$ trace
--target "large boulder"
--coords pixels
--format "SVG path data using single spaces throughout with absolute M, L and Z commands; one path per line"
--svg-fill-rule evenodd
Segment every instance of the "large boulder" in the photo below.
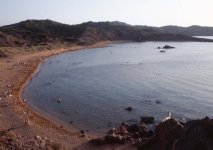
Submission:
M 172 148 L 173 148 L 177 138 L 178 138 L 183 128 L 183 127 L 179 122 L 172 118 L 169 119 L 161 123 L 156 127 L 154 136 L 147 141 L 146 143 L 139 146 L 139 150 L 172 150 Z
M 154 124 L 154 117 L 144 116 L 141 117 L 141 122 L 147 124 Z
M 175 150 L 213 150 L 213 120 L 208 119 L 210 118 L 206 118 L 202 120 L 196 120 L 187 122 L 185 125 L 180 137 L 177 142 L 175 148 Z
M 149 131 L 145 124 L 144 123 L 140 123 L 138 124 L 133 124 L 128 126 L 127 129 L 128 133 L 132 134 L 134 138 L 136 135 L 140 138 L 147 137 L 149 135 Z

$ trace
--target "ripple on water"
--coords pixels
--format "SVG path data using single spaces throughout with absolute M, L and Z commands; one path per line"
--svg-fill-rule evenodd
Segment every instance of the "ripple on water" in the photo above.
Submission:
M 81 128 L 89 129 L 94 132 L 102 132 L 114 126 L 118 125 L 123 121 L 130 123 L 134 123 L 138 121 L 141 116 L 146 115 L 155 117 L 158 122 L 166 116 L 168 112 L 172 112 L 172 115 L 180 119 L 184 118 L 189 119 L 200 118 L 206 115 L 213 117 L 213 43 L 181 42 L 170 42 L 169 45 L 177 47 L 161 55 L 155 47 L 168 45 L 168 42 L 146 42 L 144 43 L 137 43 L 115 44 L 109 47 L 84 50 L 58 55 L 47 59 L 41 67 L 40 71 L 26 88 L 23 95 L 29 104 L 49 113 L 66 122 L 72 121 L 72 125 Z M 125 108 L 130 106 L 134 108 L 132 112 L 125 111 Z M 58 96 L 62 99 L 61 104 L 57 103 Z

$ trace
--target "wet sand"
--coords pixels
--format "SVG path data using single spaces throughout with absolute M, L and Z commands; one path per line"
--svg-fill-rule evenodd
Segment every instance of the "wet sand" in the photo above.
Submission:
M 86 142 L 96 136 L 90 135 L 85 137 L 81 137 L 80 131 L 73 128 L 68 130 L 63 127 L 60 122 L 54 121 L 54 119 L 49 119 L 47 115 L 39 113 L 29 107 L 26 103 L 21 97 L 22 90 L 26 83 L 30 81 L 30 80 L 37 71 L 40 64 L 48 57 L 64 52 L 78 50 L 86 48 L 92 48 L 105 46 L 111 42 L 102 42 L 91 46 L 75 46 L 53 49 L 55 50 L 45 50 L 45 49 L 40 52 L 35 52 L 23 54 L 19 54 L 15 55 L 10 58 L 4 58 L 0 59 L 0 113 L 0 130 L 6 130 L 10 128 L 14 128 L 10 132 L 17 137 L 19 137 L 23 140 L 35 139 L 35 136 L 38 135 L 43 138 L 47 138 L 54 142 L 58 143 L 63 145 L 63 149 L 100 149 L 100 147 L 96 148 L 88 144 Z M 101 149 L 112 149 L 116 147 L 116 149 L 120 149 L 122 147 L 112 146 L 105 146 Z

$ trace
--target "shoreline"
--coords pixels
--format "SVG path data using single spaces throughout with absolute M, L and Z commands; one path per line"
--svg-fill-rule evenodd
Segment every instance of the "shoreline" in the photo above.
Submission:
M 72 49 L 72 47 L 68 48 L 64 51 L 62 51 L 58 53 L 54 53 L 46 57 L 42 58 L 42 60 L 35 65 L 38 66 L 34 69 L 32 69 L 32 71 L 28 77 L 24 82 L 20 88 L 19 93 L 19 101 L 23 103 L 29 109 L 34 113 L 43 119 L 49 122 L 54 124 L 54 126 L 58 128 L 59 127 L 60 129 L 62 125 L 64 127 L 61 129 L 67 130 L 68 134 L 70 131 L 69 131 L 71 128 L 71 131 L 76 130 L 77 131 L 81 130 L 76 128 L 71 125 L 67 125 L 69 124 L 65 122 L 52 115 L 47 112 L 43 111 L 40 109 L 34 106 L 29 104 L 26 100 L 26 102 L 24 102 L 23 95 L 24 90 L 26 87 L 31 81 L 34 77 L 35 76 L 39 73 L 40 69 L 40 68 L 43 64 L 45 60 L 51 57 L 65 53 L 70 53 L 76 51 L 88 49 L 95 48 L 100 48 L 108 46 L 110 44 L 117 43 L 119 42 L 110 42 L 106 41 L 108 42 L 103 42 L 97 43 L 93 45 L 86 46 L 82 46 L 75 48 Z M 70 49 L 72 50 L 69 50 Z
M 70 53 L 78 50 L 82 50 L 94 48 L 102 48 L 114 43 L 120 43 L 107 41 L 105 42 L 101 42 L 93 45 L 87 46 L 78 46 L 74 45 L 62 48 L 57 48 L 50 51 L 46 50 L 39 52 L 28 53 L 20 55 L 17 55 L 11 58 L 0 59 L 0 113 L 0 131 L 6 131 L 12 129 L 9 133 L 19 138 L 20 136 L 23 141 L 27 141 L 37 140 L 37 136 L 46 139 L 47 137 L 51 141 L 62 146 L 62 149 L 94 149 L 92 150 L 101 149 L 135 149 L 138 147 L 136 145 L 131 143 L 133 141 L 120 141 L 120 137 L 122 136 L 122 140 L 126 138 L 126 133 L 124 134 L 117 133 L 119 128 L 123 128 L 122 126 L 118 128 L 114 137 L 114 134 L 103 137 L 99 137 L 100 135 L 93 134 L 93 132 L 85 132 L 87 136 L 82 136 L 80 129 L 78 126 L 75 127 L 67 122 L 61 120 L 50 113 L 44 111 L 31 105 L 27 101 L 23 99 L 23 92 L 26 87 L 37 74 L 40 70 L 40 68 L 45 61 L 47 59 L 54 56 L 69 52 Z M 132 137 L 132 133 L 128 133 L 127 136 L 131 135 Z M 95 144 L 90 142 L 94 140 Z M 206 121 L 210 120 L 205 118 Z M 166 130 L 161 133 L 167 132 Z M 113 142 L 114 140 L 119 142 Z M 109 139 L 113 141 L 108 141 Z M 143 144 L 143 142 L 138 145 Z M 0 138 L 1 141 L 1 135 Z M 137 138 L 136 141 L 137 144 Z
M 86 49 L 101 48 L 106 47 L 110 44 L 117 43 L 124 43 L 120 41 L 118 42 L 103 42 L 99 43 L 89 46 L 85 46 L 81 47 L 71 50 L 69 50 L 69 47 L 67 50 L 51 55 L 50 55 L 44 58 L 35 66 L 37 66 L 34 70 L 33 68 L 31 73 L 21 87 L 19 91 L 19 101 L 23 103 L 27 108 L 37 115 L 43 119 L 48 122 L 53 123 L 56 128 L 60 128 L 66 130 L 69 134 L 71 130 L 77 132 L 81 130 L 81 128 L 75 127 L 73 125 L 61 120 L 58 118 L 49 113 L 38 108 L 32 104 L 28 103 L 27 100 L 24 100 L 23 95 L 24 90 L 34 77 L 35 76 L 39 73 L 41 67 L 45 61 L 47 59 L 54 56 L 60 55 L 64 53 L 70 53 L 76 51 L 84 50 Z M 98 136 L 99 135 L 92 132 L 89 132 L 86 134 L 90 137 L 94 138 Z
M 39 112 L 22 99 L 22 93 L 24 89 L 30 81 L 39 71 L 39 69 L 45 59 L 49 58 L 49 57 L 68 52 L 87 49 L 92 48 L 100 48 L 114 43 L 118 43 L 119 41 L 115 42 L 107 41 L 105 42 L 100 42 L 93 45 L 85 46 L 77 46 L 75 45 L 63 48 L 57 48 L 51 51 L 45 50 L 41 52 L 36 52 L 24 54 L 16 55 L 11 58 L 0 59 L 0 66 L 1 64 L 0 73 L 0 102 L 6 104 L 5 107 L 0 108 L 1 113 L 0 117 L 0 121 L 3 122 L 0 126 L 0 130 L 7 130 L 11 128 L 15 128 L 10 132 L 16 137 L 22 137 L 23 140 L 29 140 L 35 139 L 35 136 L 48 137 L 52 141 L 60 144 L 66 146 L 62 149 L 73 149 L 82 145 L 88 146 L 87 143 L 89 140 L 97 137 L 89 133 L 86 137 L 82 138 L 79 129 L 77 129 L 71 125 L 69 128 L 60 121 L 60 119 L 55 119 L 49 113 L 49 115 Z

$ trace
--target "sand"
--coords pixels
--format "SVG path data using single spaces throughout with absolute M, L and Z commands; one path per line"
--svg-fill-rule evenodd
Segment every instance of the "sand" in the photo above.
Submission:
M 9 58 L 1 58 L 0 61 L 0 131 L 5 130 L 13 128 L 10 132 L 16 136 L 24 140 L 34 139 L 38 135 L 43 138 L 47 138 L 62 145 L 63 149 L 100 149 L 101 147 L 94 147 L 87 143 L 90 139 L 96 137 L 88 134 L 86 137 L 81 137 L 80 131 L 74 129 L 66 129 L 58 122 L 54 121 L 50 119 L 45 115 L 37 112 L 29 107 L 20 95 L 25 84 L 30 81 L 36 71 L 41 63 L 48 57 L 64 52 L 78 50 L 86 48 L 92 48 L 106 46 L 110 42 L 103 42 L 90 46 L 78 46 L 74 45 L 72 46 L 50 50 L 44 49 L 39 52 L 32 52 L 17 54 Z M 116 146 L 106 146 L 101 148 L 102 149 L 112 149 L 116 148 L 121 149 Z

